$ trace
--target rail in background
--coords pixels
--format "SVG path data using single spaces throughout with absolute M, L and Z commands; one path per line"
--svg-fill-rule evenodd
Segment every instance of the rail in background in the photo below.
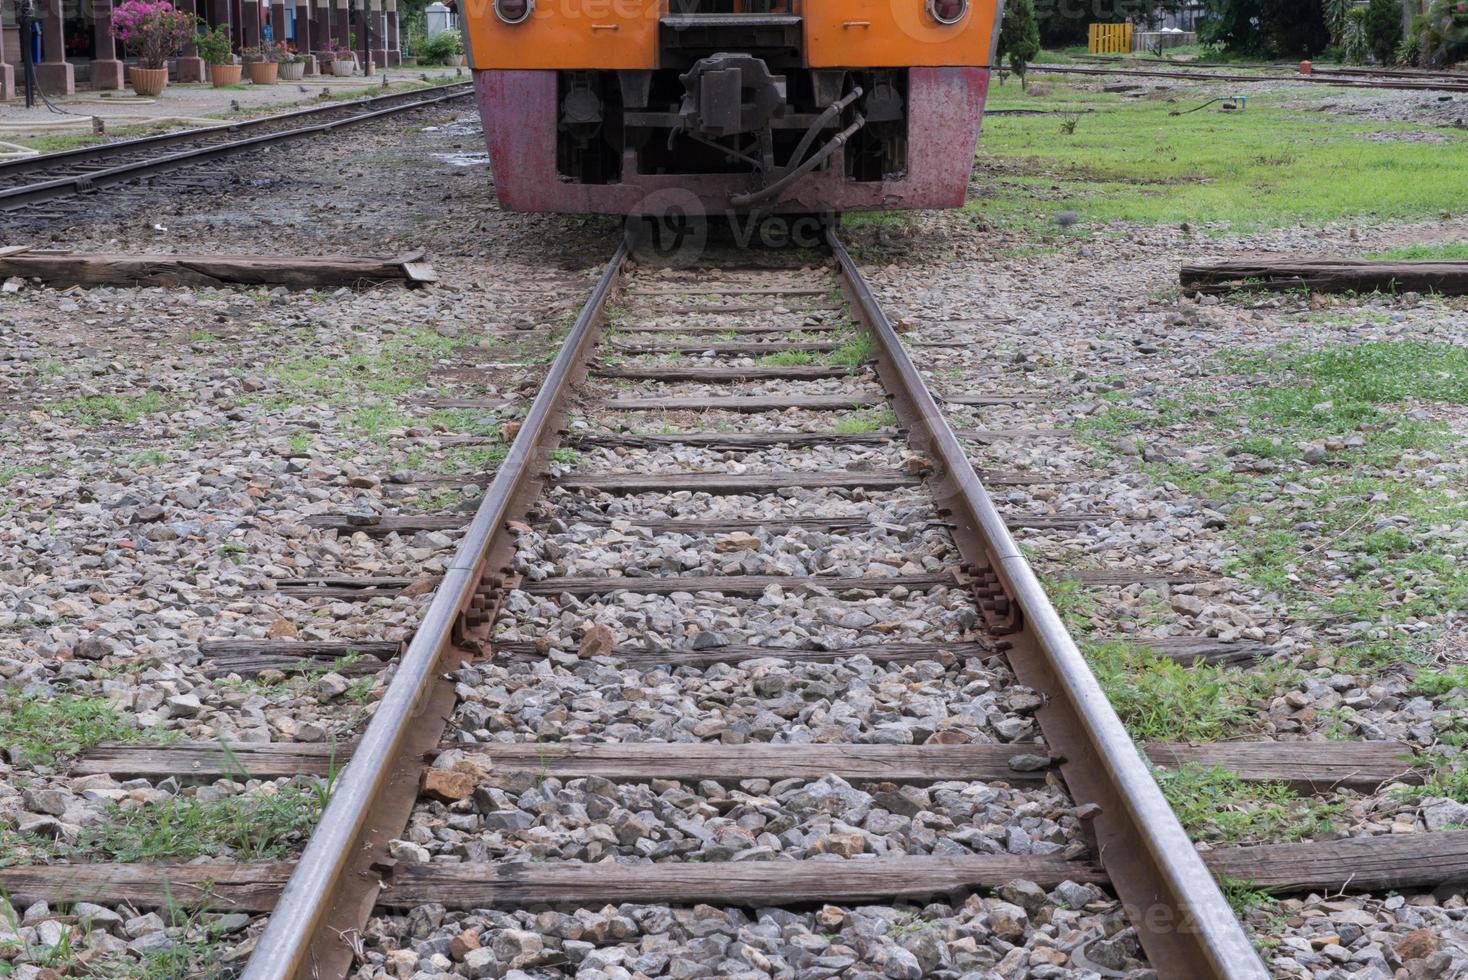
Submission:
M 0 211 L 14 210 L 57 198 L 82 193 L 270 144 L 327 132 L 347 126 L 470 96 L 473 88 L 465 83 L 433 87 L 449 91 L 418 90 L 295 110 L 219 126 L 154 135 L 62 151 L 0 163 L 0 181 L 29 174 L 41 174 L 43 179 L 26 181 L 11 187 L 0 187 Z M 201 145 L 155 156 L 150 151 L 190 143 Z M 67 170 L 100 162 L 104 166 L 75 173 Z M 291 124 L 323 117 L 338 116 L 302 125 Z M 146 154 L 141 159 L 124 159 L 140 152 Z M 59 170 L 64 173 L 46 179 L 45 174 Z M 258 130 L 268 131 L 230 139 L 242 132 L 253 134 Z M 124 160 L 108 167 L 105 162 L 120 158 Z

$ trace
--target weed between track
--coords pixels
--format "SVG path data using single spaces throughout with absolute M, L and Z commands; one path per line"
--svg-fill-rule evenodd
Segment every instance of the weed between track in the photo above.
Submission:
M 15 764 L 30 767 L 52 767 L 104 741 L 135 741 L 143 739 L 146 734 L 106 699 L 63 695 L 44 697 L 0 690 L 0 744 L 8 748 Z

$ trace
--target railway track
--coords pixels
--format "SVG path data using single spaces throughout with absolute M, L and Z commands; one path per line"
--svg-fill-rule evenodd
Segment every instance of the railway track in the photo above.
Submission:
M 1283 82 L 1326 85 L 1341 87 L 1452 92 L 1468 92 L 1468 78 L 1441 76 L 1408 75 L 1386 72 L 1370 72 L 1365 75 L 1345 70 L 1321 70 L 1308 75 L 1296 72 L 1269 74 L 1261 72 L 1227 73 L 1222 71 L 1168 70 L 1159 65 L 1152 67 L 1105 67 L 1084 65 L 1032 64 L 1027 71 L 1050 74 L 1068 74 L 1090 76 L 1147 77 L 1194 81 L 1213 81 L 1241 83 Z
M 0 211 L 12 212 L 71 196 L 88 194 L 225 156 L 326 132 L 471 96 L 472 85 L 452 84 L 439 91 L 422 89 L 346 102 L 310 107 L 217 126 L 146 136 L 8 161 L 0 164 Z
M 772 270 L 717 264 L 688 272 L 637 264 L 624 244 L 601 275 L 472 517 L 318 518 L 316 526 L 380 534 L 463 529 L 411 644 L 278 640 L 206 644 L 211 674 L 301 668 L 353 653 L 352 672 L 395 671 L 362 736 L 350 745 L 286 744 L 106 746 L 86 754 L 75 771 L 125 778 L 279 778 L 341 771 L 314 834 L 296 863 L 52 866 L 0 870 L 0 887 L 18 903 L 75 896 L 155 907 L 200 890 L 219 908 L 270 914 L 243 977 L 347 976 L 371 915 L 474 910 L 625 907 L 806 909 L 825 902 L 818 930 L 837 932 L 857 905 L 958 910 L 969 893 L 1000 890 L 1022 902 L 1071 885 L 1109 887 L 1160 977 L 1262 977 L 1267 975 L 1214 877 L 1279 891 L 1429 887 L 1468 873 L 1468 833 L 1194 850 L 1152 778 L 1149 766 L 1225 765 L 1246 780 L 1283 780 L 1306 792 L 1413 779 L 1400 746 L 1345 743 L 1132 744 L 984 488 L 1050 481 L 1043 473 L 975 472 L 963 444 L 984 434 L 954 430 L 835 233 L 822 262 Z M 550 911 L 543 937 L 496 945 L 492 970 L 564 967 L 573 937 Z M 336 602 L 402 594 L 422 581 L 314 578 L 276 583 L 280 594 Z M 974 800 L 1030 814 L 1023 845 L 988 838 Z M 1250 658 L 1246 644 L 1199 640 L 1172 651 L 1180 660 Z M 1108 932 L 1066 936 L 1065 962 L 1082 965 L 1095 944 L 1121 941 Z M 947 403 L 1000 406 L 1033 400 L 1024 392 L 975 392 Z M 1139 581 L 1145 571 L 1113 569 L 1075 575 L 1098 588 Z M 556 834 L 570 824 L 587 828 L 575 847 Z M 1001 930 L 998 905 L 975 928 Z
M 470 528 L 354 759 L 278 904 L 244 976 L 258 978 L 298 975 L 340 947 L 331 937 L 356 927 L 381 897 L 363 837 L 383 808 L 408 805 L 412 757 L 446 736 L 462 743 L 464 731 L 442 732 L 445 710 L 414 710 L 427 699 L 449 706 L 440 671 L 510 637 L 536 640 L 532 606 L 505 602 L 507 595 L 573 604 L 597 620 L 622 610 L 629 595 L 671 606 L 705 597 L 731 607 L 729 629 L 744 641 L 743 657 L 789 657 L 798 664 L 809 651 L 764 647 L 759 603 L 798 589 L 830 595 L 833 623 L 871 621 L 864 599 L 966 607 L 975 629 L 908 653 L 912 667 L 1005 653 L 1014 672 L 1008 682 L 1045 692 L 1040 724 L 1071 788 L 1088 809 L 1066 850 L 1075 858 L 1094 847 L 1132 856 L 1107 869 L 1122 899 L 1138 910 L 1162 902 L 1198 925 L 1153 937 L 1147 954 L 1171 975 L 1263 976 L 1251 947 L 1029 569 L 893 330 L 841 244 L 830 237 L 839 271 L 786 285 L 678 283 L 660 291 L 657 278 L 629 270 L 626 246 L 614 258 L 566 341 Z M 825 882 L 835 869 L 808 862 L 741 862 L 744 880 L 729 868 L 675 864 L 515 866 L 533 879 L 525 898 L 562 892 L 572 902 L 602 902 L 617 896 L 730 904 L 752 895 L 781 896 L 768 902 L 850 901 L 998 883 L 989 859 L 974 855 L 971 861 L 900 858 L 857 866 L 850 882 Z M 927 783 L 962 775 L 976 752 L 964 741 L 919 746 L 857 744 L 708 746 L 699 754 L 680 744 L 624 743 L 593 730 L 575 744 L 533 749 L 556 778 L 787 779 L 818 775 Z M 736 450 L 754 466 L 803 442 L 832 467 L 852 458 L 881 461 L 874 472 L 801 470 L 732 478 L 714 464 L 729 453 L 699 443 L 732 438 L 714 430 L 670 435 L 655 457 L 692 456 L 697 472 L 596 472 L 562 480 L 550 497 L 540 500 L 538 481 L 588 371 L 592 388 L 623 383 L 637 393 L 601 400 L 598 412 L 637 414 L 655 426 L 689 411 L 715 417 L 787 416 L 786 423 Z M 862 527 L 872 509 L 857 506 L 855 526 L 841 528 L 855 571 L 874 559 L 891 563 L 889 576 L 768 575 L 770 562 L 745 550 L 806 543 L 848 513 L 751 521 L 739 515 L 748 501 L 759 511 L 783 511 L 782 493 L 897 496 L 919 533 Z M 820 337 L 833 350 L 862 337 L 857 365 L 729 366 L 686 357 L 710 331 L 728 331 L 733 330 L 779 359 L 794 332 Z M 591 576 L 520 578 L 537 546 L 554 554 L 624 524 L 648 536 L 613 547 L 619 567 Z M 669 576 L 656 541 L 712 538 L 743 560 L 725 563 L 732 575 Z M 880 447 L 817 429 L 830 412 L 889 401 L 905 431 L 879 426 Z M 648 502 L 649 496 L 694 487 L 723 497 L 704 506 L 720 517 L 687 520 Z M 633 308 L 612 339 L 598 339 L 605 311 L 625 279 L 621 300 Z M 607 625 L 589 625 L 579 652 L 619 657 Z M 622 439 L 612 432 L 580 443 L 587 452 L 611 462 Z M 903 541 L 941 556 L 908 573 Z M 748 394 L 770 385 L 819 389 L 820 393 Z M 700 644 L 706 666 L 714 667 L 730 652 Z M 504 746 L 490 745 L 488 759 L 503 759 Z

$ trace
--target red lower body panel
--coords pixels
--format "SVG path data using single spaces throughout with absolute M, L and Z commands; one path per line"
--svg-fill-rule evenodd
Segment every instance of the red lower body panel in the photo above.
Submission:
M 625 156 L 621 182 L 610 184 L 565 183 L 556 175 L 557 75 L 554 71 L 477 70 L 472 74 L 501 206 L 513 211 L 622 214 L 659 214 L 674 211 L 717 214 L 730 212 L 729 196 L 757 189 L 757 180 L 747 175 L 637 174 L 634 154 Z M 953 208 L 964 204 L 990 78 L 988 68 L 911 68 L 908 80 L 908 172 L 902 180 L 866 182 L 849 181 L 838 162 L 826 170 L 813 172 L 791 186 L 770 210 L 788 213 L 818 213 L 868 210 Z

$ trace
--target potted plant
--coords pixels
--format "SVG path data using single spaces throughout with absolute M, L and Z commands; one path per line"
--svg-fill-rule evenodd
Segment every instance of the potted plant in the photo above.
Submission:
M 234 62 L 229 34 L 226 28 L 220 26 L 205 29 L 195 37 L 194 42 L 199 55 L 210 65 L 210 78 L 214 87 L 221 87 L 238 84 L 242 81 L 243 67 Z
M 272 85 L 277 83 L 280 63 L 276 46 L 268 43 L 263 43 L 251 51 L 252 58 L 248 62 L 248 66 L 251 84 L 259 85 Z
M 350 49 L 337 43 L 333 42 L 329 49 L 331 59 L 330 66 L 332 75 L 338 77 L 346 77 L 351 76 L 355 67 L 355 58 Z
M 126 50 L 138 58 L 138 65 L 129 68 L 129 78 L 135 93 L 140 96 L 150 97 L 159 95 L 166 86 L 168 78 L 168 59 L 178 52 L 192 37 L 197 19 L 194 15 L 176 9 L 166 0 L 127 0 L 114 8 L 111 35 L 123 43 Z
M 283 60 L 279 60 L 279 77 L 283 80 L 300 80 L 304 77 L 305 65 L 305 57 L 297 52 L 290 51 L 282 41 L 280 46 L 283 50 Z

